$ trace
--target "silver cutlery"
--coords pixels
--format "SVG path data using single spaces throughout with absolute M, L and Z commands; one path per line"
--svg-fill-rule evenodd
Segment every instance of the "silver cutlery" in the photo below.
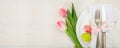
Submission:
M 95 13 L 95 23 L 98 29 L 100 26 L 102 21 L 101 20 L 100 14 L 100 10 L 96 10 Z M 97 37 L 96 48 L 101 48 L 100 44 L 99 33 L 101 32 L 97 32 Z
M 112 13 L 112 9 L 111 5 L 105 5 L 107 6 L 103 5 L 102 8 L 102 13 L 101 11 L 102 15 L 102 22 L 107 21 L 105 22 L 109 22 L 111 20 L 113 19 L 109 19 L 107 18 L 112 17 L 113 16 Z M 102 30 L 102 48 L 106 48 L 106 32 Z M 108 17 L 108 16 L 109 16 L 109 17 Z

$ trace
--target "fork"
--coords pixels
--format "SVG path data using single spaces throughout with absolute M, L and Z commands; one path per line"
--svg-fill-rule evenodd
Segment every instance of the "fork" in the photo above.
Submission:
M 97 28 L 100 27 L 102 21 L 101 20 L 100 14 L 100 10 L 97 9 L 95 12 L 95 16 L 94 20 L 95 18 L 95 23 L 97 26 Z M 96 48 L 101 48 L 100 45 L 99 36 L 99 32 L 97 32 L 97 39 Z

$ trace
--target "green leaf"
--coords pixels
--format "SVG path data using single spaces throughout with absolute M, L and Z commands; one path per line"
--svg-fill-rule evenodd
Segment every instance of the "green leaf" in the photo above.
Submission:
M 78 48 L 75 44 L 74 47 L 74 48 Z
M 75 31 L 75 29 L 76 23 L 72 17 L 72 15 L 68 9 L 67 11 L 67 18 L 69 21 L 74 31 Z
M 72 5 L 72 16 L 75 23 L 75 26 L 74 27 L 76 31 L 76 23 L 78 18 L 77 17 L 76 13 L 73 2 Z
M 67 32 L 66 33 L 71 39 L 78 48 L 82 48 L 82 46 L 81 46 L 77 37 L 73 30 L 68 21 L 66 21 L 67 31 L 66 29 Z
M 75 34 L 73 29 L 69 23 L 70 22 L 66 21 L 66 25 L 67 29 L 66 31 L 68 32 L 75 38 L 76 35 Z
M 72 14 L 68 8 L 67 11 L 67 15 L 66 26 L 67 28 L 66 33 L 71 39 L 75 45 L 75 48 L 82 48 L 82 47 L 77 37 L 76 32 L 76 27 L 77 17 L 75 9 L 73 3 L 72 6 Z

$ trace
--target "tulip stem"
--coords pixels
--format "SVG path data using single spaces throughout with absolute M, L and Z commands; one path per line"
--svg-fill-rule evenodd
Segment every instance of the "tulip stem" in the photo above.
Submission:
M 82 48 L 82 47 L 77 37 L 77 36 L 72 28 L 68 22 L 67 20 L 66 22 L 66 28 L 67 26 L 66 34 L 70 37 L 73 42 L 78 48 Z

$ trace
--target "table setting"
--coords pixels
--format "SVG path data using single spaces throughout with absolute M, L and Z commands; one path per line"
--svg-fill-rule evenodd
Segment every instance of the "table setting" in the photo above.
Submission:
M 0 0 L 0 48 L 120 48 L 120 8 L 120 0 Z
M 75 45 L 74 48 L 117 48 L 117 46 L 118 44 L 116 39 L 115 38 L 116 35 L 115 35 L 118 31 L 119 33 L 119 26 L 118 28 L 119 24 L 118 26 L 120 20 L 119 17 L 120 16 L 119 11 L 117 8 L 113 7 L 114 6 L 110 4 L 106 4 L 94 5 L 89 6 L 89 8 L 82 12 L 80 16 L 79 17 L 78 19 L 75 12 L 74 4 L 72 4 L 72 9 L 71 13 L 69 9 L 67 9 L 67 11 L 63 8 L 62 7 L 62 11 L 59 13 L 63 15 L 60 16 L 63 16 L 65 20 L 63 21 L 64 22 L 60 21 L 56 22 L 58 23 L 59 30 L 61 26 L 63 32 L 64 30 L 66 33 L 71 39 Z M 62 14 L 63 13 L 65 14 Z M 61 25 L 60 23 L 61 22 Z M 65 25 L 62 25 L 63 24 Z
M 116 40 L 112 39 L 112 36 L 115 36 L 111 34 L 116 32 L 112 31 L 117 27 L 116 24 L 117 24 L 119 20 L 117 20 L 114 15 L 116 11 L 115 12 L 116 9 L 111 6 L 113 5 L 108 4 L 106 5 L 100 5 L 102 6 L 98 5 L 94 6 L 91 7 L 82 14 L 81 15 L 78 20 L 76 27 L 77 37 L 78 35 L 79 40 L 84 47 L 87 48 L 104 48 L 115 47 L 115 45 L 111 44 L 114 43 L 113 40 L 115 41 Z M 86 31 L 85 26 L 88 25 L 88 27 L 87 27 L 89 31 Z M 118 14 L 116 17 L 119 17 Z M 86 34 L 90 33 L 89 34 L 89 35 Z M 84 18 L 86 19 L 81 19 Z M 107 43 L 110 42 L 111 42 L 111 43 Z M 115 44 L 117 44 L 116 42 Z M 87 32 L 89 33 L 86 33 Z M 84 38 L 85 37 L 87 38 Z

